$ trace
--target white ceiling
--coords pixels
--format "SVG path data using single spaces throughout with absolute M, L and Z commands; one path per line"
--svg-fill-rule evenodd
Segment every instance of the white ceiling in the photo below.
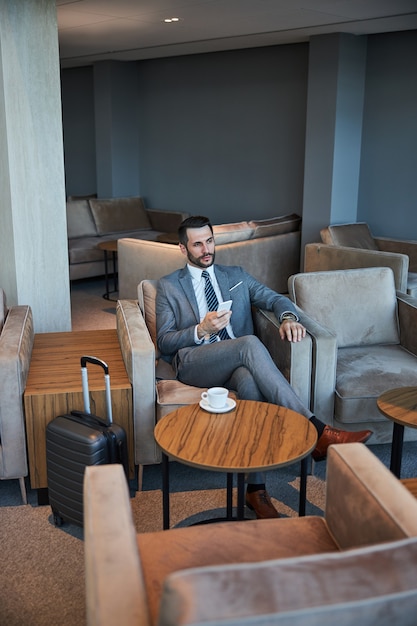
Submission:
M 417 29 L 417 0 L 56 0 L 61 64 L 63 68 L 92 64 L 100 60 L 121 60 L 125 61 L 291 43 L 307 41 L 313 35 L 340 32 L 358 35 Z M 165 23 L 164 18 L 179 17 L 179 22 Z

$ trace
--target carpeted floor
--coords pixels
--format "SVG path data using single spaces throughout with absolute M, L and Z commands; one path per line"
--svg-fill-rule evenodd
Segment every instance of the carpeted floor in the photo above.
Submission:
M 72 331 L 116 328 L 116 318 L 115 314 L 116 306 L 116 302 L 104 299 L 102 296 L 105 291 L 105 282 L 103 277 L 77 280 L 71 282 L 71 305 Z M 112 298 L 118 294 L 111 294 Z
M 60 528 L 54 527 L 50 506 L 37 506 L 37 494 L 28 487 L 28 505 L 22 505 L 18 481 L 0 481 L 0 626 L 85 626 L 83 529 L 67 523 Z M 171 494 L 171 525 L 185 525 L 209 516 L 223 516 L 225 511 L 225 476 L 218 473 L 198 470 L 176 463 L 171 463 L 170 480 Z M 73 330 L 115 327 L 115 303 L 103 299 L 104 278 L 73 282 L 71 290 Z M 131 499 L 133 518 L 138 532 L 148 532 L 162 529 L 161 471 L 159 466 L 144 467 L 143 490 Z M 298 509 L 298 466 L 268 472 L 267 487 L 281 516 L 296 516 Z M 325 463 L 316 464 L 314 475 L 308 477 L 307 494 L 307 514 L 323 515 L 325 496 Z M 402 476 L 409 477 L 417 476 L 417 442 L 404 444 L 403 467 Z M 370 446 L 384 464 L 389 466 L 390 445 Z

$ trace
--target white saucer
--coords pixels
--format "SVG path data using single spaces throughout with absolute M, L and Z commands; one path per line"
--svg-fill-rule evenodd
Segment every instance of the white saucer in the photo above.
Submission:
M 226 405 L 220 408 L 215 408 L 209 405 L 207 401 L 207 400 L 202 399 L 199 403 L 200 407 L 206 411 L 212 413 L 225 413 L 231 411 L 236 405 L 236 401 L 231 398 L 228 397 L 226 401 Z

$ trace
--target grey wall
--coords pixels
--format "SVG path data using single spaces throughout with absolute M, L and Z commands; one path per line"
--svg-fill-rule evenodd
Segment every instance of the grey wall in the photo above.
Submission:
M 139 101 L 139 189 L 148 206 L 206 214 L 217 222 L 303 211 L 304 168 L 309 52 L 308 44 L 291 45 L 137 62 Z M 337 213 L 337 222 L 352 221 L 352 215 L 369 222 L 374 234 L 417 238 L 417 169 L 417 31 L 367 37 L 365 92 L 358 197 L 352 197 L 353 207 L 348 201 Z M 90 166 L 95 156 L 91 134 L 80 129 L 74 106 L 89 117 L 93 106 L 91 90 L 85 87 L 86 68 L 62 71 L 67 193 L 91 193 L 96 182 Z M 338 161 L 338 189 L 343 189 L 342 153 Z M 82 178 L 78 173 L 80 154 L 86 164 Z M 74 78 L 78 72 L 84 77 L 79 86 Z M 304 211 L 310 210 L 304 198 Z M 66 140 L 71 135 L 71 147 Z
M 94 79 L 93 66 L 65 70 L 61 75 L 62 106 L 63 116 L 64 148 L 65 171 L 67 195 L 79 195 L 95 193 L 97 189 L 96 174 L 95 129 L 94 100 Z
M 358 220 L 369 222 L 373 234 L 417 240 L 417 30 L 407 32 L 374 36 L 369 38 L 368 50 L 360 180 L 358 207 Z
M 308 47 L 301 45 L 269 48 L 168 59 L 141 63 L 139 69 L 141 95 L 140 116 L 141 192 L 153 206 L 207 214 L 214 222 L 255 217 L 266 217 L 302 210 L 302 198 Z

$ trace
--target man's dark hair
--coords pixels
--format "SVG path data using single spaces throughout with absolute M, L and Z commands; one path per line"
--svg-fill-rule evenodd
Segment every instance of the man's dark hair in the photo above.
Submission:
M 208 217 L 202 216 L 191 216 L 183 220 L 178 229 L 178 234 L 179 242 L 185 246 L 188 244 L 187 228 L 200 228 L 208 226 L 213 234 L 213 229 L 210 221 Z

